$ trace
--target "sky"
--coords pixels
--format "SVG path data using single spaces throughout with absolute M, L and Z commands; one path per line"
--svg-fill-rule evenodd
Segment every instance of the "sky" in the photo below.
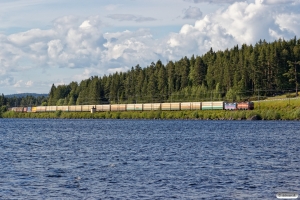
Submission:
M 204 54 L 212 47 L 214 51 L 230 49 L 236 45 L 249 44 L 255 45 L 260 39 L 272 42 L 280 38 L 288 40 L 300 36 L 300 0 L 159 0 L 21 0 L 0 0 L 0 94 L 33 93 L 49 93 L 52 84 L 58 85 L 67 84 L 73 81 L 79 81 L 95 76 L 109 75 L 119 71 L 125 72 L 138 64 L 142 67 L 146 67 L 160 60 L 165 64 L 170 60 L 176 61 L 185 56 L 189 57 Z

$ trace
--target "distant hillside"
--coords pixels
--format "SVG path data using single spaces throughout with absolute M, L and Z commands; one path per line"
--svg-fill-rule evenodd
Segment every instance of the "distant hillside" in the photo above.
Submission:
M 44 94 L 30 93 L 21 93 L 17 94 L 3 95 L 7 98 L 18 97 L 24 97 L 28 96 L 39 97 L 41 96 L 48 97 L 48 94 Z

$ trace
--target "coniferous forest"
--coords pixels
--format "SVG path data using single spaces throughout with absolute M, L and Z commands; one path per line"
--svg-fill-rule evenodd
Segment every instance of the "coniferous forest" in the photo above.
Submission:
M 235 46 L 231 49 L 216 52 L 212 49 L 202 56 L 198 56 L 184 57 L 177 61 L 170 61 L 164 65 L 160 60 L 145 67 L 137 65 L 126 72 L 119 72 L 101 77 L 94 76 L 79 83 L 73 82 L 67 85 L 52 86 L 49 94 L 48 105 L 72 105 L 118 103 L 172 102 L 181 101 L 215 101 L 219 100 L 236 101 L 251 100 L 277 94 L 288 91 L 295 92 L 300 79 L 299 75 L 300 55 L 300 40 L 295 38 L 288 41 L 280 39 L 271 43 L 264 41 L 260 41 L 254 45 L 249 45 Z
M 93 76 L 79 83 L 73 82 L 67 85 L 52 85 L 47 100 L 43 100 L 43 105 L 69 105 L 131 103 L 171 102 L 186 101 L 216 101 L 220 100 L 229 101 L 239 101 L 263 99 L 264 97 L 271 96 L 285 92 L 297 92 L 300 79 L 300 39 L 295 38 L 287 41 L 280 39 L 270 43 L 261 40 L 254 45 L 250 45 L 234 46 L 233 48 L 215 52 L 213 49 L 201 56 L 184 57 L 177 61 L 170 61 L 164 64 L 159 60 L 155 63 L 153 62 L 148 66 L 144 66 L 136 65 L 126 72 L 118 72 L 101 77 Z

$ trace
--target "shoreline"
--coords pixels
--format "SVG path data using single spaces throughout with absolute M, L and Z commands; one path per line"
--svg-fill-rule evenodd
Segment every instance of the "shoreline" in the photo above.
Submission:
M 173 119 L 196 120 L 262 120 L 300 120 L 300 109 L 292 110 L 280 110 L 260 109 L 258 110 L 236 110 L 232 111 L 220 110 L 211 110 L 175 111 L 133 111 L 111 112 L 112 111 L 104 112 L 98 112 L 94 113 L 86 112 L 70 112 L 58 111 L 54 112 L 34 113 L 21 113 L 9 111 L 2 113 L 2 118 L 28 118 L 55 119 L 160 119 L 164 120 Z

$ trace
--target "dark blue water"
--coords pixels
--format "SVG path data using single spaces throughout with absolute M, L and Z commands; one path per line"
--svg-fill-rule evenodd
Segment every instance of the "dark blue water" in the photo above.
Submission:
M 0 119 L 0 199 L 174 199 L 274 199 L 277 192 L 295 192 L 300 193 L 300 122 L 292 121 L 198 121 L 176 120 L 47 120 L 25 119 Z

